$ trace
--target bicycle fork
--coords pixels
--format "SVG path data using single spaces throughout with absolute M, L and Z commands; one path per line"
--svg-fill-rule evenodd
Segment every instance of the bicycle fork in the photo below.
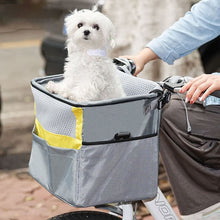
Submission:
M 144 202 L 144 204 L 147 208 L 155 220 L 178 220 L 178 218 L 170 205 L 159 188 L 158 186 L 157 196 L 154 199 L 150 201 Z M 133 220 L 133 208 L 131 204 L 125 204 L 127 205 L 122 205 L 121 207 L 123 210 L 123 220 Z
M 179 219 L 176 215 L 172 208 L 164 196 L 159 187 L 158 188 L 157 195 L 153 200 L 146 202 L 144 202 L 144 204 L 147 208 L 151 214 L 154 218 L 156 220 L 177 220 Z

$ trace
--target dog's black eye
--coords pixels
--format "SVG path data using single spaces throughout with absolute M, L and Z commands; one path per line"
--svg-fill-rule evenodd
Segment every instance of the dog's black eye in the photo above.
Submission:
M 100 28 L 98 24 L 94 24 L 93 27 L 94 29 L 99 30 Z
M 76 26 L 79 28 L 81 28 L 83 25 L 83 23 L 80 23 Z

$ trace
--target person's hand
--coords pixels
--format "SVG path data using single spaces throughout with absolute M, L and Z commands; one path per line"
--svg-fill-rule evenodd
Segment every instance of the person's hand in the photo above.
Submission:
M 126 56 L 122 56 L 120 57 L 126 58 L 132 60 L 135 64 L 136 66 L 136 70 L 134 74 L 136 76 L 142 71 L 144 67 L 149 61 L 154 60 L 160 58 L 149 48 L 145 48 L 136 55 L 130 56 L 131 55 Z
M 220 75 L 216 75 L 202 74 L 202 75 L 195 78 L 190 81 L 185 85 L 184 85 L 180 91 L 182 93 L 187 92 L 185 101 L 188 102 L 189 100 L 191 105 L 192 104 L 198 99 L 201 101 L 204 101 L 206 97 L 212 93 L 217 90 L 220 90 Z

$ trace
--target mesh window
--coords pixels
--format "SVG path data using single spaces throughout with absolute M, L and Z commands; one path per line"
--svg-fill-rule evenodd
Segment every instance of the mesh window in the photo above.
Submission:
M 36 105 L 36 115 L 38 120 L 43 127 L 45 129 L 53 133 L 58 134 L 70 136 L 74 138 L 75 138 L 75 126 L 76 126 L 75 122 L 76 120 L 74 115 L 72 111 L 72 107 L 69 105 L 55 99 L 47 95 L 32 87 L 35 101 Z

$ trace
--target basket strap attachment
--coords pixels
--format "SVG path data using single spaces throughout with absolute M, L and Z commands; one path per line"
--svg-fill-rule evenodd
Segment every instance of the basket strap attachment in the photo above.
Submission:
M 158 109 L 162 109 L 166 103 L 167 104 L 170 100 L 171 96 L 171 92 L 169 90 L 165 89 L 161 97 L 158 102 Z

